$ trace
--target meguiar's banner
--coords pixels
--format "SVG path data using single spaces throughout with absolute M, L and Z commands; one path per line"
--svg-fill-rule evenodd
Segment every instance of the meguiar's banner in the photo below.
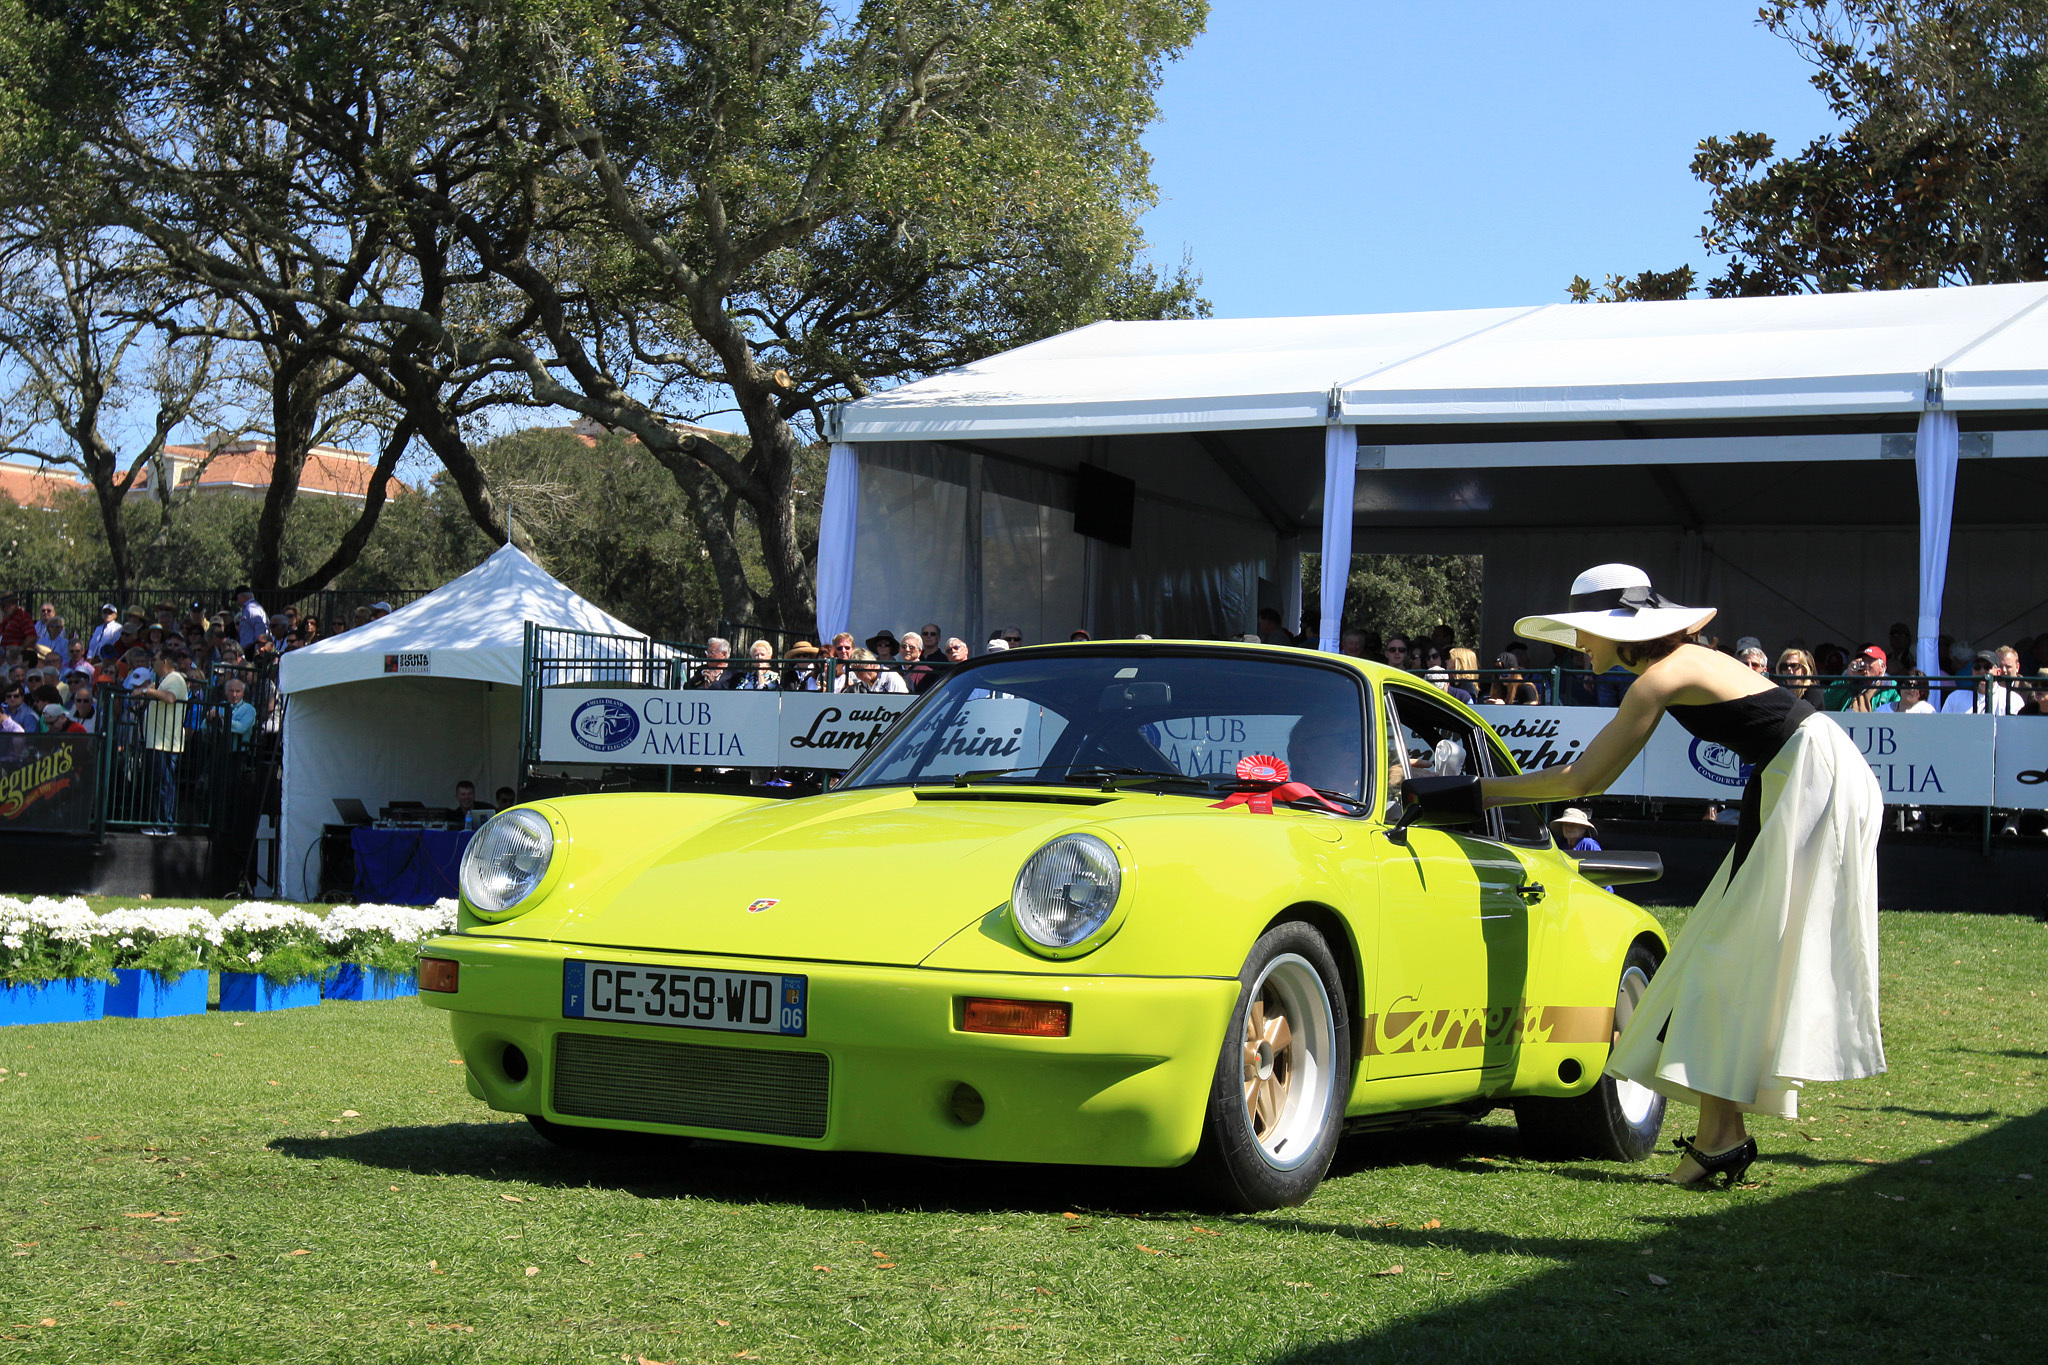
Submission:
M 0 831 L 28 831 L 88 834 L 93 812 L 96 737 L 79 734 L 7 734 L 0 734 Z

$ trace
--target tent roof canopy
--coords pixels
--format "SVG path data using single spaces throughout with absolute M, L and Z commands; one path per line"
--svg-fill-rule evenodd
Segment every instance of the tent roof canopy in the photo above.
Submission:
M 1887 292 L 1536 307 L 1306 318 L 1100 323 L 860 400 L 838 410 L 836 439 L 844 441 L 959 441 L 1320 427 L 1335 413 L 1346 424 L 1389 428 L 1737 422 L 1893 417 L 1919 413 L 1933 401 L 1963 413 L 2048 409 L 2048 282 Z
M 643 639 L 644 635 L 576 594 L 508 543 L 467 573 L 385 617 L 285 655 L 279 666 L 280 689 L 286 693 L 381 677 L 397 672 L 385 666 L 388 656 L 427 653 L 430 676 L 521 685 L 525 624 Z

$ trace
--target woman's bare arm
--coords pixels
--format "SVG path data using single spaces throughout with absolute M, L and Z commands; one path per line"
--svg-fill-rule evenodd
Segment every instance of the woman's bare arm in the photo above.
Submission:
M 1605 791 L 1643 749 L 1663 715 L 1665 703 L 1661 689 L 1642 680 L 1630 688 L 1616 713 L 1573 762 L 1520 775 L 1482 779 L 1482 797 L 1485 807 L 1573 800 Z

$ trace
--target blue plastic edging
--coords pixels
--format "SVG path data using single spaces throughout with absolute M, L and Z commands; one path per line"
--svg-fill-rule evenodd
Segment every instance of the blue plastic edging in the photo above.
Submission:
M 345 962 L 336 967 L 323 982 L 323 997 L 332 1000 L 361 1001 L 391 1000 L 418 994 L 416 973 L 397 973 Z
M 61 979 L 37 984 L 0 986 L 0 1026 L 28 1024 L 93 1021 L 103 1017 L 107 983 L 94 979 Z
M 117 981 L 106 988 L 105 1013 L 107 1017 L 158 1018 L 207 1013 L 209 974 L 205 969 L 190 969 L 172 978 L 144 969 L 116 969 Z
M 281 985 L 273 982 L 259 973 L 225 972 L 221 972 L 220 1010 L 224 1012 L 262 1012 L 311 1006 L 319 1003 L 321 996 L 320 980 L 316 977 L 305 978 Z

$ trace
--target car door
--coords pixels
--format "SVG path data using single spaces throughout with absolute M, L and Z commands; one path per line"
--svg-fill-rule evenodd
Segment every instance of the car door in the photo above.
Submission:
M 1393 839 L 1385 830 L 1372 831 L 1377 888 L 1373 901 L 1376 931 L 1375 990 L 1362 1034 L 1366 1079 L 1479 1071 L 1510 1063 L 1528 964 L 1527 867 L 1501 839 L 1497 820 L 1486 824 L 1468 829 L 1409 828 Z M 1388 819 L 1399 819 L 1396 783 L 1412 776 L 1486 772 L 1490 745 L 1472 721 L 1418 687 L 1386 687 Z

